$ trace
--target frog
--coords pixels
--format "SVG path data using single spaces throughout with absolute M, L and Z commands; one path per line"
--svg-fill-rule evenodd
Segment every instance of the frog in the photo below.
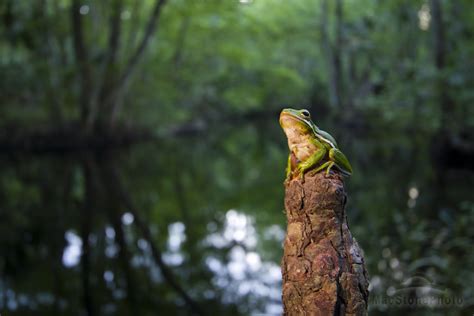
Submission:
M 286 172 L 286 182 L 298 177 L 304 181 L 304 176 L 309 170 L 313 174 L 325 170 L 327 177 L 330 173 L 333 166 L 344 176 L 352 176 L 352 167 L 347 158 L 339 148 L 336 141 L 332 135 L 327 132 L 322 130 L 312 121 L 310 113 L 307 109 L 300 109 L 286 108 L 281 111 L 279 119 L 279 123 L 286 135 L 290 152 L 287 163 Z

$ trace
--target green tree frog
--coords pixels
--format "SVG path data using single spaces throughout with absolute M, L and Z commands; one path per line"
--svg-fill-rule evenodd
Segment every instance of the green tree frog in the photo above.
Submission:
M 303 178 L 305 173 L 313 168 L 315 173 L 325 169 L 328 175 L 331 169 L 334 165 L 343 175 L 348 176 L 352 174 L 352 168 L 346 156 L 340 151 L 334 138 L 328 133 L 318 128 L 311 119 L 309 111 L 305 109 L 299 110 L 288 108 L 282 110 L 279 120 L 281 126 L 287 136 L 290 152 L 287 165 L 286 174 L 287 182 L 296 176 Z

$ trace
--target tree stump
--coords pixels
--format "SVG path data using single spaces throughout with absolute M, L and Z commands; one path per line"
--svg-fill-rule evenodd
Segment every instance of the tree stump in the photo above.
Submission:
M 311 172 L 304 176 L 304 181 L 297 178 L 290 181 L 285 185 L 285 207 L 288 224 L 287 233 L 284 244 L 284 254 L 282 262 L 284 315 L 366 315 L 368 304 L 368 276 L 366 271 L 362 252 L 349 230 L 345 213 L 346 195 L 342 178 L 338 173 L 332 173 L 327 176 L 322 172 L 312 175 Z

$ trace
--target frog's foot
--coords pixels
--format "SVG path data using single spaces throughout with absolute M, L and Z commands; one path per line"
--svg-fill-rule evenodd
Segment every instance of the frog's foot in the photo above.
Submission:
M 318 172 L 322 170 L 322 168 L 321 170 L 318 166 L 318 168 L 310 170 L 309 172 L 308 170 L 308 174 L 309 176 L 313 176 L 317 174 Z
M 286 185 L 290 183 L 292 179 L 292 178 L 291 174 L 290 176 L 287 176 L 284 181 L 283 184 Z
M 327 168 L 326 172 L 326 176 L 329 176 L 330 171 L 332 167 L 333 167 L 335 163 L 334 162 L 330 162 Z
M 324 163 L 312 171 L 312 174 L 315 174 L 322 170 L 324 170 L 326 168 L 330 169 L 334 163 L 335 162 L 329 161 L 328 161 Z
M 304 174 L 306 173 L 302 171 L 303 172 L 300 172 L 299 176 L 298 176 L 302 183 L 306 182 L 305 181 Z
M 304 180 L 305 170 L 301 169 L 303 168 L 298 168 L 297 171 L 297 177 L 303 184 L 304 182 Z
M 290 166 L 288 166 L 285 173 L 286 177 L 285 179 L 286 179 L 285 181 L 291 178 L 292 174 L 292 171 Z

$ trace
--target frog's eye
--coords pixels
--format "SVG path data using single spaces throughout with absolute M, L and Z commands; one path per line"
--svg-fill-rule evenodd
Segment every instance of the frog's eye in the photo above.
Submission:
M 301 113 L 303 117 L 308 118 L 310 117 L 310 114 L 308 110 L 302 110 Z

